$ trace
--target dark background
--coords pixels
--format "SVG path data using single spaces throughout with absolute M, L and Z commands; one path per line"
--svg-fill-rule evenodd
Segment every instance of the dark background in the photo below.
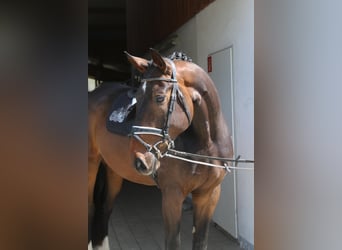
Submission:
M 124 55 L 123 51 L 127 50 L 130 54 L 143 57 L 150 47 L 154 46 L 161 42 L 214 0 L 149 0 L 145 1 L 137 0 L 89 0 L 88 13 L 88 75 L 92 78 L 104 81 L 125 80 L 130 76 L 130 67 Z

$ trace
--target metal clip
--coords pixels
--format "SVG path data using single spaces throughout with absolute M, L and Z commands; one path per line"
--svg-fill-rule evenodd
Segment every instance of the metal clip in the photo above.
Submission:
M 238 165 L 239 160 L 241 157 L 241 155 L 238 155 L 235 160 L 235 167 L 239 166 Z
M 224 166 L 226 171 L 230 173 L 231 171 L 227 163 L 225 161 Z

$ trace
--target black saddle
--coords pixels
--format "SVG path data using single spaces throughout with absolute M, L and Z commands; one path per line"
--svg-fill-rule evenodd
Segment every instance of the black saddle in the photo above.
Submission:
M 135 91 L 134 87 L 119 94 L 115 99 L 113 103 L 107 118 L 106 124 L 108 131 L 117 134 L 127 136 L 131 131 L 131 130 L 135 116 L 135 108 L 136 100 L 134 96 Z

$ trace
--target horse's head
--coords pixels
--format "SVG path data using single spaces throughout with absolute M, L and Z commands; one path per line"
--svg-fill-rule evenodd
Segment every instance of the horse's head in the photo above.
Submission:
M 182 73 L 177 72 L 177 61 L 173 62 L 172 60 L 163 57 L 156 51 L 151 49 L 151 61 L 141 58 L 132 56 L 126 53 L 129 61 L 134 67 L 142 73 L 141 84 L 136 95 L 137 102 L 136 107 L 136 119 L 132 129 L 131 148 L 133 155 L 135 168 L 142 174 L 147 175 L 153 174 L 159 167 L 159 161 L 173 144 L 173 140 L 180 134 L 188 128 L 192 120 L 194 111 L 193 102 L 194 98 L 192 93 L 190 93 L 185 85 Z

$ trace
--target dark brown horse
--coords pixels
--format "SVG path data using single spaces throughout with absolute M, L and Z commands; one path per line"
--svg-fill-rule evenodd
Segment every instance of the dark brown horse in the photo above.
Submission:
M 165 249 L 180 249 L 180 227 L 182 204 L 186 196 L 191 192 L 193 204 L 193 250 L 207 249 L 207 245 L 209 224 L 220 195 L 220 185 L 226 173 L 225 168 L 217 168 L 195 163 L 190 163 L 176 159 L 170 157 L 169 151 L 173 148 L 187 152 L 211 156 L 232 157 L 233 153 L 231 138 L 222 114 L 218 94 L 213 82 L 205 71 L 193 63 L 181 60 L 172 61 L 162 57 L 156 50 L 151 50 L 152 61 L 127 54 L 128 59 L 134 67 L 143 74 L 142 83 L 136 95 L 137 100 L 135 121 L 130 138 L 115 135 L 108 132 L 105 125 L 106 116 L 112 99 L 116 96 L 115 87 L 103 87 L 95 91 L 89 98 L 89 169 L 88 192 L 89 219 L 90 227 L 93 231 L 90 235 L 94 245 L 100 243 L 107 232 L 103 225 L 107 223 L 113 201 L 120 189 L 123 179 L 146 185 L 158 185 L 162 193 L 162 208 L 165 230 Z M 94 195 L 94 187 L 100 162 L 105 162 L 107 166 L 102 166 L 98 178 L 98 183 L 103 183 L 102 190 L 107 190 L 101 198 L 105 198 L 104 206 Z M 218 165 L 226 164 L 220 160 L 207 159 L 206 162 Z M 96 184 L 95 193 L 100 193 L 101 185 Z M 107 173 L 100 176 L 105 168 Z M 98 213 L 99 208 L 104 213 Z

